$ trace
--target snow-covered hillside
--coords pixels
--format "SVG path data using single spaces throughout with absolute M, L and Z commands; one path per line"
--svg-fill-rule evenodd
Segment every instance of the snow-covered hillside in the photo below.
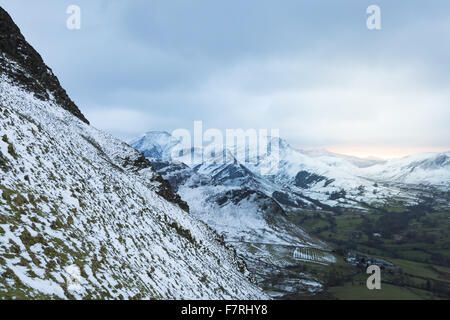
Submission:
M 259 299 L 267 296 L 251 282 L 246 266 L 212 229 L 180 208 L 182 204 L 151 168 L 149 163 L 139 152 L 109 135 L 90 127 L 84 117 L 59 86 L 56 78 L 24 40 L 7 14 L 0 8 L 2 23 L 0 30 L 2 39 L 7 39 L 8 47 L 1 45 L 0 62 L 2 72 L 0 78 L 0 298 L 68 298 L 207 299 Z M 68 286 L 70 266 L 80 269 L 79 287 Z M 45 76 L 35 77 L 36 69 Z
M 399 183 L 416 184 L 431 185 L 450 189 L 450 152 L 443 153 L 421 153 L 397 159 L 390 160 L 383 164 L 378 164 L 365 169 L 363 174 L 378 179 L 388 181 L 394 181 Z

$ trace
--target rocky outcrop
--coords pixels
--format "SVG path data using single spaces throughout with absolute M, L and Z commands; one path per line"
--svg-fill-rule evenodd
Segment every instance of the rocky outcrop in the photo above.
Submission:
M 123 166 L 127 168 L 131 168 L 137 170 L 152 168 L 154 172 L 153 180 L 159 184 L 157 193 L 166 200 L 175 204 L 185 211 L 189 213 L 189 207 L 187 203 L 181 199 L 169 182 L 161 176 L 153 166 L 153 164 L 140 152 L 138 157 L 134 159 L 126 158 L 124 161 Z
M 88 121 L 75 104 L 69 97 L 66 92 L 61 86 L 57 78 L 49 67 L 44 62 L 40 55 L 25 39 L 17 25 L 13 21 L 9 14 L 0 6 L 0 69 L 1 73 L 6 73 L 12 81 L 33 94 L 41 100 L 50 100 L 49 92 L 54 98 L 56 103 L 86 123 L 90 123 Z

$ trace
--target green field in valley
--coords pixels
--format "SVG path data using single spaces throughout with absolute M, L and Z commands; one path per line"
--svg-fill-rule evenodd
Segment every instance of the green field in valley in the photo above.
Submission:
M 325 297 L 331 299 L 406 299 L 410 300 L 423 299 L 450 299 L 450 210 L 443 208 L 436 209 L 424 203 L 413 206 L 403 206 L 397 202 L 381 208 L 371 208 L 366 211 L 348 210 L 342 209 L 334 212 L 320 211 L 298 211 L 289 213 L 291 221 L 301 226 L 316 237 L 329 243 L 333 248 L 338 260 L 322 277 L 326 287 Z M 367 262 L 376 259 L 386 263 L 382 267 L 382 290 L 369 290 L 366 286 L 366 281 L 369 276 L 366 272 Z M 350 256 L 357 257 L 355 262 L 351 264 L 345 260 Z

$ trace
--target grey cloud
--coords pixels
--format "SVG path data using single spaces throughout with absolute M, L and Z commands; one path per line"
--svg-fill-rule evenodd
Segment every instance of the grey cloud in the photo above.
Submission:
M 128 138 L 147 130 L 170 130 L 180 127 L 191 128 L 194 120 L 203 120 L 207 127 L 227 128 L 248 127 L 276 127 L 295 144 L 320 145 L 356 142 L 363 144 L 383 143 L 392 144 L 450 145 L 450 133 L 447 128 L 450 75 L 449 54 L 450 21 L 447 16 L 450 8 L 448 1 L 374 1 L 382 7 L 382 31 L 372 32 L 365 28 L 365 9 L 374 2 L 357 0 L 335 1 L 290 0 L 281 2 L 272 0 L 246 1 L 169 0 L 165 1 L 117 1 L 5 0 L 3 5 L 13 16 L 30 42 L 40 51 L 70 94 L 95 125 L 123 138 Z M 66 7 L 74 3 L 82 8 L 82 30 L 69 32 L 65 27 Z

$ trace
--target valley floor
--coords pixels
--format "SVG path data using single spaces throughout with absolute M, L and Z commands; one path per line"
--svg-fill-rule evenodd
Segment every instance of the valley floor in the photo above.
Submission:
M 383 208 L 371 209 L 367 212 L 347 210 L 337 212 L 309 211 L 290 212 L 290 217 L 292 221 L 303 226 L 307 231 L 330 244 L 334 249 L 332 253 L 336 258 L 336 263 L 331 264 L 325 269 L 306 262 L 306 267 L 316 276 L 316 280 L 324 285 L 322 290 L 309 296 L 303 292 L 285 297 L 302 299 L 307 298 L 338 299 L 450 299 L 450 210 L 446 207 L 437 207 L 428 201 L 424 201 L 414 206 L 404 206 L 400 203 L 393 202 Z M 367 265 L 376 264 L 381 267 L 382 290 L 367 290 L 366 281 L 370 275 L 366 273 Z

